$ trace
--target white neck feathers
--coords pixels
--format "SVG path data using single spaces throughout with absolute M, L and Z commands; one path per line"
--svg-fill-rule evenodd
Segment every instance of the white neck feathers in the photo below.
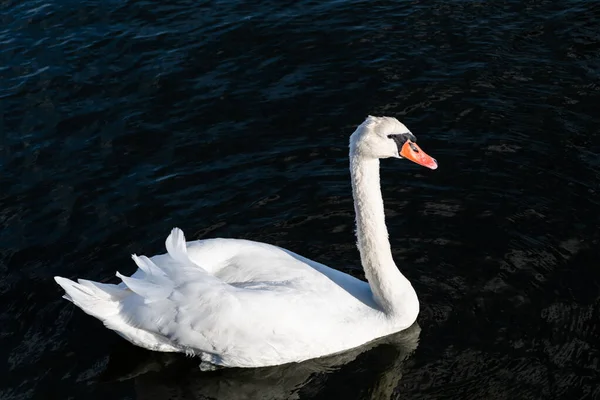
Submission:
M 350 168 L 356 216 L 356 225 L 357 243 L 366 277 L 370 285 L 375 300 L 387 316 L 395 318 L 410 319 L 409 326 L 415 320 L 419 310 L 418 301 L 416 294 L 409 281 L 400 273 L 393 260 L 385 220 L 383 200 L 380 187 L 379 166 L 379 159 L 364 157 L 351 146 L 350 157 Z

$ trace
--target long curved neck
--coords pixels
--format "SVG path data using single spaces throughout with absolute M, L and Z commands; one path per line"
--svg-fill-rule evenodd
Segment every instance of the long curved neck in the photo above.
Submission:
M 380 187 L 379 164 L 379 159 L 366 159 L 351 149 L 350 154 L 350 168 L 356 217 L 356 223 L 357 243 L 366 277 L 369 283 L 375 300 L 386 314 L 395 316 L 400 315 L 409 319 L 413 317 L 412 313 L 418 313 L 418 302 L 415 291 L 409 281 L 400 273 L 393 260 L 385 220 L 383 200 Z

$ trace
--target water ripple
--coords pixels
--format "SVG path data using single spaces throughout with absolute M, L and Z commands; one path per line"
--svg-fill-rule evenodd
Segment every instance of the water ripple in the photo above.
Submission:
M 112 282 L 114 271 L 133 272 L 129 253 L 150 254 L 163 251 L 165 232 L 178 225 L 195 238 L 219 236 L 248 238 L 278 244 L 362 278 L 354 236 L 354 220 L 347 161 L 347 137 L 368 113 L 395 115 L 408 125 L 426 151 L 437 158 L 441 167 L 433 172 L 390 160 L 382 161 L 382 185 L 394 258 L 420 294 L 420 345 L 398 378 L 382 372 L 376 388 L 391 386 L 405 398 L 599 398 L 596 341 L 599 331 L 598 216 L 600 184 L 600 139 L 597 114 L 600 97 L 599 7 L 595 2 L 538 0 L 516 1 L 284 1 L 249 2 L 172 0 L 167 3 L 153 0 L 54 2 L 27 0 L 0 3 L 0 255 L 1 347 L 8 362 L 0 371 L 7 379 L 0 386 L 0 398 L 134 397 L 134 382 L 96 384 L 119 338 L 63 301 L 51 278 L 57 274 Z M 384 366 L 385 351 L 374 353 L 381 364 L 359 360 L 338 374 L 322 373 L 296 394 L 301 398 L 321 398 L 356 383 L 352 374 Z M 365 387 L 353 393 L 360 398 L 375 388 Z

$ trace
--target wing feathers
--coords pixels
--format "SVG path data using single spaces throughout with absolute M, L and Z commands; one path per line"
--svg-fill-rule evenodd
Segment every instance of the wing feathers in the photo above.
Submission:
M 181 265 L 181 269 L 176 272 L 185 271 L 184 275 L 191 278 L 192 276 L 199 282 L 201 282 L 207 285 L 222 285 L 229 286 L 220 279 L 216 277 L 204 269 L 190 258 L 188 254 L 186 240 L 183 231 L 178 228 L 174 228 L 166 240 L 165 244 L 168 253 L 170 257 Z
M 166 272 L 159 267 L 151 260 L 145 256 L 138 256 L 134 254 L 132 258 L 136 264 L 145 274 L 145 278 L 157 284 L 162 284 L 164 281 L 169 279 L 167 276 Z
M 116 276 L 120 278 L 127 287 L 135 293 L 144 298 L 145 302 L 152 302 L 165 299 L 172 293 L 173 285 L 168 283 L 170 282 L 165 279 L 159 284 L 154 283 L 149 280 L 127 277 L 117 272 Z
M 173 228 L 165 243 L 167 251 L 170 257 L 187 267 L 201 268 L 189 258 L 187 250 L 186 240 L 184 234 L 182 230 L 178 228 Z
M 173 228 L 170 234 L 167 238 L 165 243 L 168 254 L 175 260 L 182 262 L 186 262 L 188 258 L 187 254 L 187 250 L 184 233 L 178 228 Z

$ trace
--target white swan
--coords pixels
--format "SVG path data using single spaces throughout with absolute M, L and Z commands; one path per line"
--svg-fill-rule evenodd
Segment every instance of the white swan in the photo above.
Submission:
M 350 137 L 350 168 L 355 205 L 358 245 L 362 263 L 368 283 L 279 247 L 252 241 L 220 238 L 186 242 L 182 231 L 175 227 L 166 241 L 167 254 L 150 257 L 132 256 L 139 268 L 130 278 L 117 273 L 122 282 L 118 285 L 104 284 L 80 279 L 77 283 L 63 277 L 54 277 L 66 293 L 64 297 L 135 345 L 155 351 L 182 352 L 201 357 L 203 362 L 226 367 L 265 367 L 321 357 L 354 348 L 375 339 L 410 327 L 416 320 L 419 310 L 418 298 L 410 282 L 400 273 L 393 260 L 385 221 L 379 176 L 379 158 L 406 158 L 432 169 L 437 168 L 437 162 L 418 147 L 411 132 L 395 118 L 369 116 Z

